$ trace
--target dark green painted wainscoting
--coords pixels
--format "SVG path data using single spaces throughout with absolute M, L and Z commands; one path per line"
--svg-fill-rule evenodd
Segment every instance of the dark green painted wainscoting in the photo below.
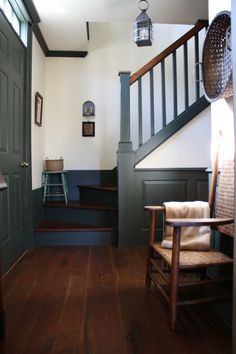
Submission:
M 149 229 L 149 220 L 148 213 L 144 211 L 144 205 L 161 205 L 164 201 L 177 200 L 175 201 L 194 200 L 208 200 L 208 174 L 205 168 L 185 168 L 183 169 L 134 169 L 133 174 L 130 191 L 132 190 L 132 204 L 122 203 L 122 213 L 128 216 L 124 219 L 124 225 L 119 224 L 120 230 L 130 230 L 125 233 L 119 232 L 119 237 L 118 244 L 120 247 L 135 246 L 141 246 L 147 244 Z M 80 197 L 77 185 L 116 185 L 116 169 L 108 171 L 68 171 L 67 178 L 69 193 L 69 200 L 79 200 Z M 33 191 L 33 215 L 34 225 L 44 218 L 44 213 L 42 203 L 42 188 Z M 64 210 L 58 210 L 59 221 L 67 215 Z M 159 220 L 159 227 L 161 227 L 161 220 Z M 80 211 L 82 216 L 85 211 Z M 128 198 L 124 194 L 123 198 Z M 59 243 L 63 245 L 63 240 Z M 71 213 L 76 212 L 72 209 Z M 83 221 L 78 218 L 79 222 Z M 67 213 L 71 211 L 66 210 Z
M 205 168 L 183 168 L 179 169 L 134 169 L 132 173 L 134 178 L 130 181 L 129 198 L 133 202 L 124 210 L 127 203 L 121 199 L 119 194 L 119 202 L 123 207 L 123 211 L 119 210 L 119 241 L 119 246 L 123 247 L 136 246 L 141 246 L 147 244 L 149 231 L 149 215 L 144 209 L 144 205 L 162 205 L 164 201 L 169 201 L 200 200 L 207 201 L 208 197 L 208 175 Z M 162 220 L 160 218 L 158 227 L 161 228 Z M 161 236 L 159 228 L 157 232 Z M 124 200 L 127 195 L 123 195 Z M 122 224 L 122 220 L 126 221 Z
M 32 204 L 33 222 L 33 226 L 35 226 L 44 218 L 43 215 L 43 208 L 42 199 L 43 191 L 42 187 L 32 191 Z

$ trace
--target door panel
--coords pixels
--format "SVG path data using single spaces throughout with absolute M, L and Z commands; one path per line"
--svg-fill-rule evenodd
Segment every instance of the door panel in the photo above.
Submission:
M 7 133 L 6 135 L 7 127 L 7 101 L 8 83 L 8 79 L 4 72 L 0 71 L 0 93 L 1 91 L 0 100 L 0 123 L 1 127 L 0 134 L 0 152 L 7 152 Z
M 2 13 L 0 13 L 0 170 L 5 177 L 8 184 L 8 189 L 0 192 L 0 230 L 1 232 L 0 237 L 2 249 L 3 267 L 3 272 L 14 262 L 27 247 L 26 208 L 26 178 L 27 170 L 21 167 L 21 162 L 25 160 L 25 153 L 26 149 L 25 142 L 25 129 L 26 125 L 25 118 L 25 106 L 26 102 L 25 91 L 25 64 L 26 52 L 25 48 L 7 22 Z

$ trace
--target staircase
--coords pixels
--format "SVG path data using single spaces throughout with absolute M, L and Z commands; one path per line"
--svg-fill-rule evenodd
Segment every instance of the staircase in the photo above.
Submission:
M 86 185 L 77 185 L 80 196 L 80 201 L 71 201 L 66 204 L 62 201 L 47 201 L 44 205 L 44 220 L 36 226 L 34 230 L 35 244 L 38 245 L 117 245 L 117 188 L 113 187 Z
M 158 190 L 158 186 L 166 183 L 164 196 L 163 189 L 159 191 L 165 201 L 169 198 L 184 198 L 190 200 L 200 194 L 203 196 L 207 178 L 204 171 L 196 171 L 196 174 L 202 174 L 200 178 L 203 183 L 199 189 L 198 180 L 187 170 L 185 175 L 178 171 L 165 171 L 164 175 L 159 171 L 151 171 L 140 171 L 134 167 L 149 154 L 173 135 L 209 106 L 204 96 L 201 88 L 199 63 L 207 25 L 207 21 L 198 20 L 193 28 L 158 55 L 138 71 L 132 75 L 128 72 L 120 72 L 121 92 L 121 106 L 120 139 L 117 157 L 118 173 L 119 236 L 118 234 L 119 246 L 130 246 L 142 244 L 148 238 L 143 236 L 146 232 L 146 221 L 142 205 L 147 204 L 149 199 L 155 202 L 162 202 L 158 195 L 155 200 L 150 192 Z M 181 184 L 182 196 L 177 193 Z M 194 182 L 193 189 L 190 193 L 190 186 Z M 151 186 L 156 184 L 156 189 Z M 170 197 L 169 193 L 170 189 L 172 193 Z
M 102 183 L 85 185 L 86 183 L 78 185 L 79 201 L 70 201 L 67 205 L 59 201 L 52 201 L 44 204 L 44 221 L 35 227 L 35 245 L 104 245 L 133 246 L 143 245 L 147 243 L 148 222 L 143 211 L 143 205 L 152 203 L 159 204 L 169 198 L 177 200 L 207 200 L 208 177 L 205 169 L 142 170 L 134 168 L 138 163 L 209 106 L 203 95 L 201 88 L 199 67 L 200 55 L 207 25 L 207 21 L 199 20 L 192 29 L 154 58 L 142 68 L 132 75 L 128 72 L 120 72 L 121 92 L 120 140 L 117 155 L 117 165 L 118 193 L 116 187 L 108 187 Z

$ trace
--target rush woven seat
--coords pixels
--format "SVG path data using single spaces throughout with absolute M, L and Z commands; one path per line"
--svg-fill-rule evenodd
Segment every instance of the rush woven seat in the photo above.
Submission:
M 193 251 L 181 250 L 179 254 L 180 254 L 179 267 L 181 269 L 190 269 L 198 267 L 199 268 L 204 268 L 212 264 L 212 265 L 233 264 L 233 259 L 223 253 L 213 249 L 209 251 Z M 154 250 L 160 254 L 169 266 L 173 265 L 172 264 L 172 250 L 168 249 L 162 247 L 161 244 L 156 242 L 152 246 Z
M 218 230 L 222 233 L 222 237 L 233 236 L 234 232 L 233 224 L 234 210 L 234 161 L 227 161 L 222 164 L 219 179 L 218 177 L 218 156 L 214 164 L 212 174 L 212 179 L 208 202 L 210 209 L 210 215 L 202 218 L 198 217 L 198 210 L 194 218 L 186 207 L 189 203 L 177 203 L 179 209 L 183 204 L 184 212 L 180 212 L 180 219 L 177 213 L 173 212 L 174 217 L 168 218 L 167 211 L 165 204 L 161 206 L 145 206 L 145 210 L 149 211 L 150 215 L 150 232 L 146 276 L 146 290 L 158 290 L 162 294 L 169 304 L 170 308 L 169 317 L 171 331 L 176 328 L 178 306 L 201 303 L 225 299 L 231 297 L 231 291 L 227 292 L 229 285 L 225 286 L 224 282 L 232 280 L 231 271 L 233 260 L 230 256 L 222 253 L 222 250 L 212 249 L 213 242 L 205 238 L 202 245 L 196 242 L 196 230 L 200 232 L 200 237 L 203 236 L 210 226 L 209 233 L 210 238 L 214 237 L 216 233 L 214 230 Z M 158 212 L 163 214 L 163 242 L 156 241 L 156 225 Z M 187 239 L 192 237 L 192 233 L 194 233 L 195 241 L 192 243 Z M 217 195 L 215 199 L 217 181 L 219 180 Z M 184 242 L 180 243 L 182 234 L 184 235 Z M 216 271 L 209 271 L 213 266 Z M 223 266 L 224 272 L 218 269 Z M 215 289 L 212 295 L 212 288 L 214 285 Z M 207 241 L 212 246 L 208 247 Z M 188 297 L 184 297 L 186 291 Z M 212 218 L 213 212 L 216 217 Z M 193 287 L 193 292 L 189 291 Z M 186 247 L 191 249 L 182 249 Z M 170 228 L 172 232 L 170 235 Z

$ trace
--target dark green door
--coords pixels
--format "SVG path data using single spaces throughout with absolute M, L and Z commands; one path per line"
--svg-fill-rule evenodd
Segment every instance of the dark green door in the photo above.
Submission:
M 9 268 L 24 251 L 27 247 L 27 228 L 26 224 L 27 220 L 26 215 L 27 204 L 26 187 L 27 170 L 25 162 L 26 150 L 26 129 L 25 112 L 26 108 L 25 85 L 25 67 L 26 49 L 14 32 L 1 12 L 0 13 L 0 170 L 4 176 L 8 185 L 8 189 L 0 192 L 0 233 L 2 257 L 2 268 L 3 272 Z

